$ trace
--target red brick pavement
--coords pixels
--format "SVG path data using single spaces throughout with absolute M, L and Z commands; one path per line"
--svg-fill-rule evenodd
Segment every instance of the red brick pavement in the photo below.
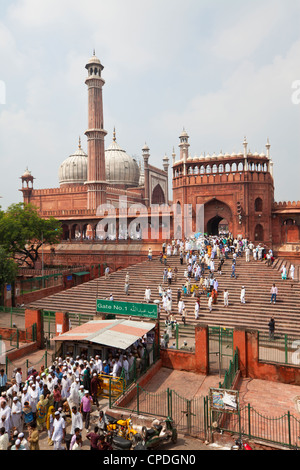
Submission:
M 299 396 L 300 398 L 300 387 L 296 385 L 281 384 L 281 383 L 252 379 L 244 379 L 240 381 L 239 388 L 239 394 L 241 406 L 249 404 L 258 412 L 265 415 L 275 417 L 279 417 L 288 412 L 288 411 L 300 420 L 300 414 L 296 405 L 295 399 Z

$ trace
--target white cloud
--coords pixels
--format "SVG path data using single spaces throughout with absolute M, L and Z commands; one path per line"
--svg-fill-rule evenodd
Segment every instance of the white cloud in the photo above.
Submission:
M 246 59 L 252 56 L 262 46 L 264 42 L 279 24 L 285 11 L 286 6 L 284 3 L 273 0 L 270 2 L 265 2 L 259 3 L 257 7 L 254 3 L 244 3 L 242 7 L 238 7 L 238 20 L 235 13 L 232 19 L 229 19 L 228 24 L 220 30 L 216 31 L 214 38 L 211 38 L 211 42 L 208 46 L 212 54 L 223 60 L 234 61 L 238 61 Z

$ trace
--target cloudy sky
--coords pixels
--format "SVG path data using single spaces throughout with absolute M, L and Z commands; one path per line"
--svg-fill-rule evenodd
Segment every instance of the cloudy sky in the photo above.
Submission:
M 162 167 L 162 158 L 166 152 L 171 159 L 173 145 L 178 155 L 179 136 L 184 126 L 189 133 L 191 154 L 240 151 L 246 135 L 251 152 L 262 152 L 269 137 L 274 164 L 275 200 L 300 200 L 299 176 L 300 168 L 300 2 L 296 0 L 227 0 L 87 0 L 1 0 L 0 24 L 0 104 L 1 206 L 5 208 L 12 203 L 21 201 L 20 178 L 27 166 L 35 178 L 34 187 L 39 188 L 57 187 L 59 164 L 76 150 L 79 135 L 86 151 L 87 108 L 86 63 L 95 49 L 104 67 L 104 119 L 107 132 L 106 147 L 111 143 L 114 125 L 117 133 L 117 141 L 130 155 L 141 156 L 141 149 L 146 141 L 150 148 L 152 164 Z

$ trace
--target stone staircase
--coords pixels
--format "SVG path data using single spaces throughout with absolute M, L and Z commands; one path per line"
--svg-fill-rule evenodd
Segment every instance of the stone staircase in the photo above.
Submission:
M 210 314 L 206 297 L 201 294 L 200 301 L 201 305 L 199 319 L 195 321 L 194 314 L 195 297 L 189 296 L 184 298 L 187 313 L 186 320 L 187 325 L 206 324 L 210 326 L 220 326 L 228 328 L 247 328 L 268 332 L 268 322 L 273 314 L 276 322 L 276 332 L 300 336 L 300 266 L 296 266 L 294 283 L 289 279 L 285 281 L 281 280 L 280 268 L 285 264 L 289 273 L 290 262 L 282 259 L 277 259 L 272 266 L 268 266 L 264 261 L 251 261 L 247 264 L 243 256 L 237 260 L 236 271 L 237 279 L 231 278 L 231 259 L 225 261 L 221 276 L 215 270 L 215 275 L 219 283 L 219 298 Z M 96 299 L 108 298 L 112 292 L 114 300 L 136 302 L 143 302 L 145 289 L 148 285 L 151 289 L 151 300 L 159 299 L 158 290 L 158 285 L 163 282 L 163 275 L 164 265 L 156 258 L 149 262 L 148 260 L 122 270 L 111 273 L 108 280 L 102 277 L 80 285 L 30 304 L 31 307 L 54 311 L 66 311 L 73 314 L 88 315 L 96 315 Z M 181 287 L 184 282 L 184 276 L 185 264 L 180 265 L 179 256 L 172 256 L 168 258 L 167 265 L 173 268 L 177 265 L 178 271 L 177 282 L 172 282 L 173 304 L 173 311 L 177 320 L 181 323 L 181 318 L 177 312 L 177 289 Z M 273 283 L 277 286 L 279 291 L 276 304 L 270 304 L 270 290 Z M 129 297 L 124 294 L 124 281 L 127 270 L 130 276 L 130 284 Z M 225 308 L 223 304 L 223 292 L 226 287 L 229 292 L 229 307 Z M 246 304 L 240 304 L 240 292 L 243 285 L 246 289 Z M 161 320 L 165 319 L 165 313 L 162 309 Z

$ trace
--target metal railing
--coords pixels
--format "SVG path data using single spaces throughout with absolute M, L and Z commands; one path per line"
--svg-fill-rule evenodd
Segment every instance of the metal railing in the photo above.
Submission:
M 160 350 L 154 342 L 149 349 L 145 348 L 144 351 L 143 357 L 140 357 L 137 353 L 132 365 L 127 373 L 123 367 L 120 376 L 120 378 L 124 379 L 124 387 L 121 393 L 123 393 L 134 383 L 159 359 L 160 355 Z
M 18 361 L 17 365 L 12 361 L 10 361 L 8 357 L 6 357 L 5 366 L 5 373 L 9 379 L 14 378 L 14 372 L 17 367 L 21 367 L 22 373 L 22 377 L 23 383 L 34 369 L 41 373 L 42 369 L 47 371 L 48 364 L 51 363 L 51 358 L 47 350 L 40 360 L 34 363 L 27 359 L 21 363 Z
M 222 425 L 222 430 L 228 432 L 242 436 L 247 439 L 257 440 L 278 446 L 291 448 L 298 448 L 299 444 L 300 426 L 300 420 L 291 414 L 289 411 L 283 415 L 278 417 L 275 417 L 264 415 L 256 410 L 249 404 L 240 409 L 238 413 L 234 414 L 223 414 Z
M 220 381 L 219 388 L 230 389 L 232 388 L 236 375 L 239 369 L 239 361 L 238 348 L 236 348 L 234 355 L 232 360 L 230 361 L 228 370 L 225 371 L 225 374 L 224 379 L 222 385 Z
M 277 333 L 273 335 L 268 334 L 264 333 L 258 332 L 258 361 L 263 362 L 277 363 L 287 365 L 296 366 L 300 366 L 300 337 Z

